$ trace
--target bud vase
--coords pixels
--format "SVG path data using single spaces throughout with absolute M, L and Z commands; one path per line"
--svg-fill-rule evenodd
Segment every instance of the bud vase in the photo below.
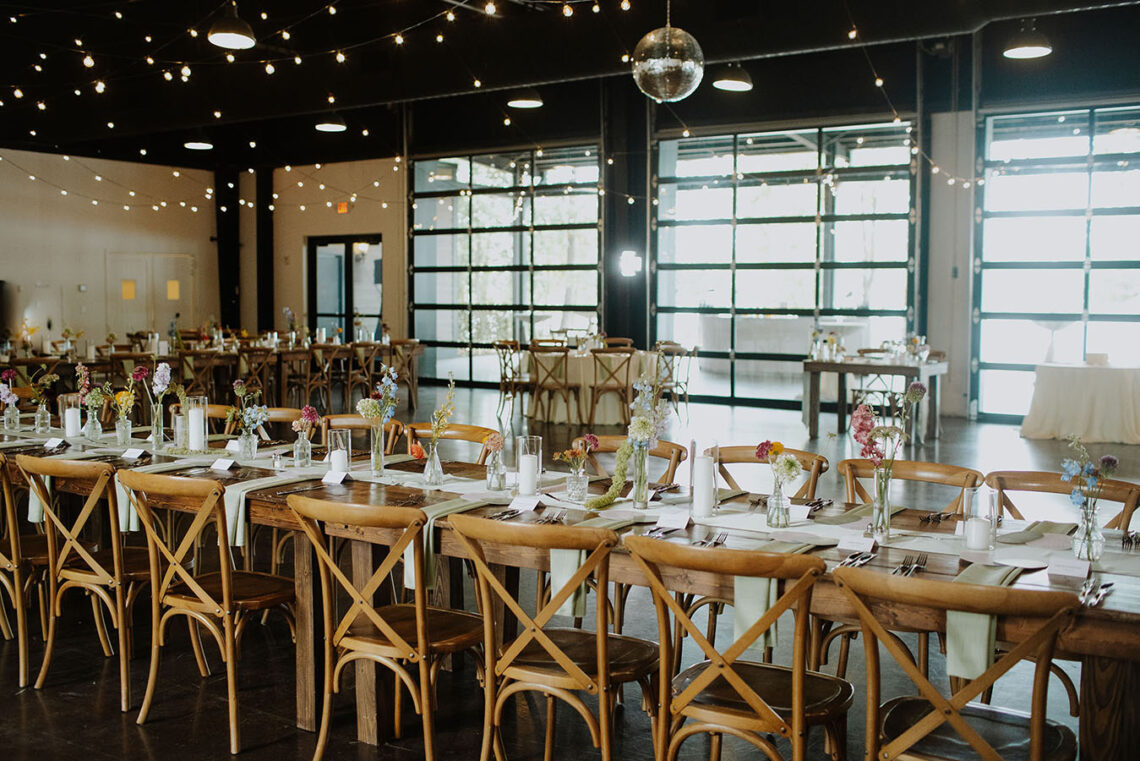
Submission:
M 90 441 L 95 442 L 99 441 L 103 435 L 102 426 L 95 411 L 88 410 L 87 419 L 83 432 L 83 436 Z
M 444 475 L 437 451 L 437 442 L 432 441 L 428 444 L 426 460 L 424 470 L 424 480 L 426 485 L 431 486 L 439 486 L 443 484 L 444 480 Z
M 20 415 L 18 407 L 14 404 L 10 404 L 5 408 L 4 415 L 4 428 L 6 431 L 15 432 L 19 430 L 20 426 Z
M 131 440 L 132 424 L 129 418 L 117 418 L 115 426 L 116 438 L 117 445 L 121 447 L 128 447 Z
M 889 467 L 877 467 L 874 472 L 874 491 L 871 520 L 871 536 L 880 544 L 888 540 L 890 535 L 890 518 L 891 514 L 890 491 L 891 472 Z
M 630 465 L 633 469 L 633 488 L 631 494 L 634 509 L 647 509 L 649 500 L 648 477 L 648 455 L 649 449 L 648 442 L 634 442 Z
M 1080 509 L 1080 519 L 1077 529 L 1072 538 L 1072 549 L 1074 556 L 1082 560 L 1095 561 L 1100 559 L 1103 553 L 1105 542 L 1105 538 L 1098 525 L 1097 520 L 1098 507 L 1095 503 L 1090 506 L 1087 501 Z
M 588 494 L 589 476 L 585 474 L 584 469 L 580 469 L 566 476 L 565 488 L 567 501 L 574 503 L 581 504 L 585 502 Z
M 501 450 L 489 452 L 486 464 L 486 488 L 491 491 L 500 491 L 506 489 L 506 474 L 503 462 Z
M 151 438 L 152 450 L 156 453 L 161 452 L 165 447 L 164 416 L 164 409 L 161 402 L 153 402 L 151 409 L 151 423 L 152 429 Z
M 768 528 L 788 528 L 790 521 L 790 500 L 783 492 L 783 483 L 778 479 L 774 479 L 772 491 L 767 500 L 766 519 Z
M 370 442 L 371 452 L 371 466 L 373 475 L 378 475 L 382 474 L 384 467 L 385 434 L 383 423 L 377 421 L 372 423 L 371 428 L 371 438 Z
M 239 458 L 243 460 L 250 461 L 256 458 L 258 446 L 258 437 L 254 432 L 246 430 L 239 435 Z
M 307 431 L 300 431 L 295 442 L 293 452 L 294 466 L 298 468 L 306 468 L 311 466 L 311 445 Z
M 37 406 L 34 416 L 34 431 L 37 433 L 47 433 L 50 429 L 51 418 L 49 410 L 46 403 Z

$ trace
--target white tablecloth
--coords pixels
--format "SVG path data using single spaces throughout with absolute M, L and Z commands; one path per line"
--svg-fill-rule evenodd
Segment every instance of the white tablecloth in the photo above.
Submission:
M 1037 365 L 1035 387 L 1029 412 L 1024 419 L 1020 434 L 1027 438 L 1062 438 L 1071 434 L 1079 435 L 1083 441 L 1140 444 L 1140 368 L 1050 364 Z
M 581 416 L 584 424 L 588 423 L 592 398 L 592 388 L 594 377 L 593 355 L 589 353 L 582 354 L 572 351 L 569 355 L 567 365 L 568 380 L 571 387 L 577 386 L 581 389 L 580 394 Z M 606 393 L 599 400 L 594 419 L 595 425 L 617 425 L 623 423 L 621 404 L 617 395 L 613 393 Z M 631 361 L 630 377 L 631 383 L 636 382 L 643 368 L 648 367 L 652 373 L 656 370 L 656 352 L 637 351 Z M 552 403 L 543 407 L 549 407 L 549 412 L 543 409 L 543 418 L 549 422 L 567 422 L 566 409 L 561 396 L 554 394 Z M 578 413 L 575 409 L 572 413 L 572 422 L 578 423 Z M 533 380 L 535 376 L 532 368 L 530 376 Z M 631 401 L 634 394 L 631 389 L 630 394 Z M 571 396 L 571 407 L 575 402 Z

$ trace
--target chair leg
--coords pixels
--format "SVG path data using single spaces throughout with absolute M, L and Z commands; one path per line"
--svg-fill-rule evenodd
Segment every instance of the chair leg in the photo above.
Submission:
M 140 725 L 145 723 L 151 707 L 156 686 L 159 662 L 161 651 L 161 645 L 159 641 L 160 633 L 158 617 L 158 610 L 152 609 L 151 653 L 148 674 L 147 686 L 136 723 Z
M 131 623 L 127 614 L 128 609 L 124 600 L 124 594 L 122 585 L 116 585 L 116 628 L 118 636 L 120 677 L 121 711 L 126 712 L 130 709 L 131 699 L 130 668 L 130 660 L 131 648 L 129 640 L 131 628 Z
M 42 688 L 45 681 L 53 652 L 55 641 L 57 617 L 55 613 L 54 603 L 50 608 L 48 614 L 48 626 L 46 642 L 41 668 L 34 686 L 37 690 Z
M 421 659 L 419 666 L 419 679 L 420 699 L 424 744 L 424 756 L 427 761 L 434 761 L 434 720 L 433 689 L 430 672 L 431 666 L 427 659 Z
M 553 757 L 556 721 L 556 712 L 557 700 L 552 696 L 546 695 L 546 723 L 544 753 L 544 761 L 553 761 Z
M 240 752 L 240 734 L 237 687 L 237 658 L 233 617 L 232 615 L 225 619 L 225 653 L 226 659 L 230 746 L 230 752 L 235 755 Z
M 191 644 L 199 671 L 202 678 L 207 678 L 210 674 L 209 667 L 203 653 L 200 636 L 200 631 L 197 624 L 194 619 L 188 616 L 187 621 Z
M 710 733 L 710 761 L 720 761 L 722 745 L 722 735 L 718 733 Z
M 114 653 L 107 632 L 102 607 L 98 598 L 95 594 L 88 592 L 92 608 L 94 621 L 104 655 L 104 657 L 110 658 Z
M 16 617 L 16 633 L 18 648 L 18 684 L 21 689 L 26 688 L 29 681 L 28 645 L 27 600 L 24 589 L 21 570 L 18 566 L 12 575 L 13 601 Z

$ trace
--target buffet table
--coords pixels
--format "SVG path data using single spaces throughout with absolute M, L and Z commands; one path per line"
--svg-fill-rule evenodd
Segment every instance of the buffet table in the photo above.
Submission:
M 1020 432 L 1023 437 L 1046 439 L 1076 435 L 1086 442 L 1103 442 L 1140 444 L 1140 368 L 1057 364 L 1041 364 L 1036 367 L 1035 385 L 1029 412 L 1025 417 Z

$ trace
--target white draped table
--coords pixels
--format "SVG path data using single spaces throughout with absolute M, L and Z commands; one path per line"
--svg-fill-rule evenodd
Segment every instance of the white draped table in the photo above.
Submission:
M 1054 364 L 1041 364 L 1036 367 L 1036 382 L 1030 408 L 1021 426 L 1021 435 L 1026 438 L 1061 438 L 1073 434 L 1080 436 L 1083 441 L 1140 444 L 1140 367 L 1120 367 Z
M 572 351 L 568 355 L 567 374 L 569 385 L 580 389 L 580 397 L 581 421 L 588 421 L 593 396 L 594 368 L 594 359 L 592 353 Z M 623 423 L 622 403 L 616 394 L 606 393 L 600 398 L 595 415 L 595 425 L 618 425 Z M 651 377 L 656 371 L 656 353 L 638 350 L 631 359 L 630 374 L 630 385 L 637 381 L 642 371 L 648 369 Z M 548 422 L 570 423 L 567 419 L 567 411 L 560 397 L 556 395 L 543 417 Z M 572 422 L 579 422 L 579 412 L 574 410 L 572 416 Z M 634 395 L 631 387 L 629 396 L 632 401 Z M 530 374 L 534 378 L 534 371 L 531 367 Z M 533 397 L 529 403 L 533 405 Z

